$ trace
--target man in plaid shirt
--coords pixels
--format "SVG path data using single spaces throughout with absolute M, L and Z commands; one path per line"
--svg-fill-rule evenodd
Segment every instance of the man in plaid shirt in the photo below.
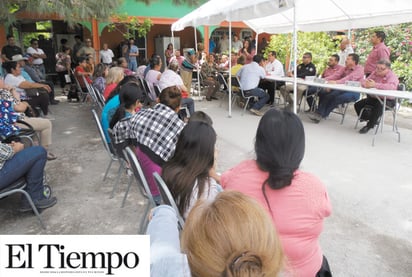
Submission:
M 161 166 L 173 156 L 178 137 L 184 126 L 184 122 L 179 118 L 177 112 L 179 111 L 181 102 L 181 91 L 175 86 L 164 88 L 159 97 L 159 103 L 152 109 L 143 109 L 128 119 L 119 121 L 113 128 L 116 144 L 123 143 L 136 145 L 136 153 L 155 200 L 159 194 L 155 181 L 153 178 L 153 172 L 161 173 Z

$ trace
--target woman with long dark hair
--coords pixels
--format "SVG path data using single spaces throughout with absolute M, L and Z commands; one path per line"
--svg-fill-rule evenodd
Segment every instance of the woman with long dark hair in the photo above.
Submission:
M 215 159 L 215 152 L 216 134 L 212 126 L 204 122 L 189 122 L 183 129 L 179 137 L 174 155 L 170 160 L 163 165 L 162 172 L 162 177 L 169 188 L 178 206 L 180 212 L 185 218 L 198 199 L 214 199 L 221 189 L 214 179 L 210 177 L 211 173 L 214 169 Z
M 291 112 L 271 109 L 261 119 L 257 131 L 255 144 L 256 160 L 250 160 L 244 161 L 221 176 L 221 183 L 224 189 L 233 189 L 244 193 L 258 200 L 269 213 L 279 234 L 288 263 L 286 270 L 289 276 L 313 277 L 318 276 L 332 276 L 326 259 L 323 255 L 318 239 L 322 231 L 324 218 L 331 214 L 331 204 L 325 187 L 319 179 L 313 175 L 299 170 L 300 164 L 304 156 L 305 146 L 305 137 L 303 125 L 298 116 Z

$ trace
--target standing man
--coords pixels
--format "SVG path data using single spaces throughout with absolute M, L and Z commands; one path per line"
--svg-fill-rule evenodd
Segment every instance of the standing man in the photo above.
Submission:
M 77 58 L 79 56 L 77 55 L 79 51 L 84 45 L 80 36 L 79 35 L 75 35 L 75 44 L 73 45 L 72 60 L 72 68 L 76 67 L 78 62 Z
M 394 74 L 390 68 L 391 64 L 389 60 L 381 59 L 383 60 L 378 61 L 375 71 L 371 73 L 367 79 L 362 81 L 362 86 L 366 88 L 373 88 L 385 90 L 396 90 L 399 84 L 398 77 Z M 367 97 L 355 103 L 355 110 L 359 116 L 361 110 L 367 105 L 372 107 L 368 116 L 363 115 L 362 118 L 368 120 L 367 125 L 360 129 L 358 133 L 364 134 L 366 133 L 375 126 L 379 118 L 382 114 L 382 105 L 383 97 L 372 96 L 368 94 Z M 390 107 L 394 107 L 396 103 L 394 98 L 387 97 L 386 105 Z
M 41 74 L 40 78 L 44 80 L 46 79 L 46 73 L 43 59 L 46 59 L 47 57 L 44 52 L 40 47 L 39 49 L 39 43 L 38 39 L 34 38 L 30 41 L 31 45 L 32 46 L 27 49 L 27 53 L 30 54 L 33 59 L 32 63 L 34 67 L 38 69 L 38 70 Z
M 301 78 L 303 79 L 307 76 L 316 76 L 316 68 L 312 61 L 312 55 L 309 51 L 303 54 L 303 62 L 297 66 L 297 78 Z M 286 109 L 292 110 L 293 104 L 293 100 L 290 94 L 293 93 L 293 83 L 289 83 L 280 87 L 280 91 L 284 99 L 284 101 L 288 103 Z M 297 100 L 301 99 L 303 94 L 307 88 L 307 86 L 297 84 Z M 294 72 L 287 72 L 288 77 L 292 77 L 294 74 Z
M 285 76 L 283 64 L 278 60 L 277 61 L 277 56 L 276 51 L 270 51 L 268 54 L 268 59 L 265 68 L 266 73 L 275 76 Z M 272 105 L 274 102 L 275 89 L 279 89 L 279 88 L 286 83 L 282 82 L 278 82 L 280 81 L 275 82 L 266 80 L 261 80 L 259 87 L 263 89 L 268 91 L 269 97 L 268 105 Z
M 96 57 L 95 50 L 92 46 L 92 42 L 90 38 L 89 38 L 85 40 L 86 44 L 86 45 L 79 49 L 79 50 L 77 53 L 77 57 L 85 57 L 87 58 L 92 57 L 93 63 L 97 62 L 96 61 Z
M 340 45 L 340 52 L 338 53 L 339 57 L 339 65 L 344 66 L 345 66 L 346 59 L 349 54 L 354 53 L 354 51 L 350 43 L 350 41 L 348 38 L 344 37 L 341 42 Z
M 365 63 L 365 74 L 367 78 L 375 69 L 378 61 L 384 59 L 386 60 L 390 60 L 390 52 L 389 48 L 384 44 L 385 37 L 386 39 L 386 34 L 382 31 L 375 31 L 371 38 L 371 43 L 373 44 L 373 48 L 371 52 L 369 54 Z
M 22 55 L 23 54 L 22 49 L 15 44 L 15 39 L 13 35 L 8 35 L 7 38 L 8 44 L 3 47 L 2 50 L 2 59 L 3 63 L 11 61 L 13 56 L 18 54 Z
M 266 74 L 264 68 L 264 61 L 261 55 L 255 55 L 252 62 L 243 66 L 237 73 L 236 75 L 239 79 L 244 92 L 246 96 L 258 96 L 258 101 L 254 103 L 250 111 L 256 115 L 261 116 L 264 114 L 260 110 L 267 102 L 270 96 L 262 89 L 258 87 L 260 80 L 264 78 Z
M 130 39 L 129 42 L 129 53 L 128 51 L 129 60 L 128 67 L 131 71 L 136 72 L 137 68 L 137 57 L 139 56 L 139 52 L 138 47 L 133 43 L 135 43 L 134 39 Z
M 106 43 L 103 44 L 103 48 L 104 49 L 100 50 L 100 56 L 101 62 L 107 66 L 111 66 L 113 61 L 114 54 L 112 50 L 108 48 L 108 44 Z

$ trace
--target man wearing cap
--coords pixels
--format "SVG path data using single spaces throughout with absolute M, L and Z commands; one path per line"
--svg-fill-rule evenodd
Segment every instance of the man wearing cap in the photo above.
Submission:
M 19 54 L 23 54 L 22 49 L 15 44 L 15 39 L 13 35 L 8 35 L 7 38 L 8 44 L 3 47 L 2 50 L 2 58 L 3 62 L 6 62 L 11 61 L 13 56 Z
M 46 59 L 47 57 L 44 52 L 43 50 L 38 47 L 38 39 L 34 38 L 30 41 L 31 45 L 32 46 L 27 49 L 27 53 L 30 54 L 33 59 L 33 66 L 37 68 L 41 74 L 41 79 L 45 79 L 46 75 L 46 73 L 43 59 Z
M 85 40 L 86 44 L 85 46 L 81 47 L 79 51 L 76 53 L 77 57 L 87 57 L 91 56 L 93 58 L 93 62 L 94 64 L 96 60 L 95 57 L 95 50 L 92 46 L 92 42 L 90 38 L 89 38 Z
M 23 56 L 23 59 L 19 60 L 20 65 L 22 68 L 22 74 L 23 76 L 26 80 L 34 82 L 48 85 L 51 89 L 51 91 L 49 95 L 50 104 L 55 105 L 59 103 L 60 101 L 55 99 L 54 85 L 53 82 L 49 81 L 46 80 L 41 77 L 41 73 L 39 72 L 38 68 L 33 65 L 33 57 L 29 54 L 28 53 Z M 28 79 L 27 77 L 27 73 L 29 77 Z

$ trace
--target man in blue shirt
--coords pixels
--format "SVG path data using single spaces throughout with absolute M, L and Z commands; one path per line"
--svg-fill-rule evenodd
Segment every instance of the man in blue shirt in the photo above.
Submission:
M 258 87 L 260 80 L 265 78 L 266 74 L 264 67 L 264 61 L 261 55 L 255 55 L 251 63 L 243 66 L 236 75 L 239 78 L 241 86 L 246 96 L 258 96 L 258 101 L 254 103 L 250 110 L 253 113 L 261 117 L 263 114 L 260 110 L 267 102 L 270 96 L 262 89 Z

